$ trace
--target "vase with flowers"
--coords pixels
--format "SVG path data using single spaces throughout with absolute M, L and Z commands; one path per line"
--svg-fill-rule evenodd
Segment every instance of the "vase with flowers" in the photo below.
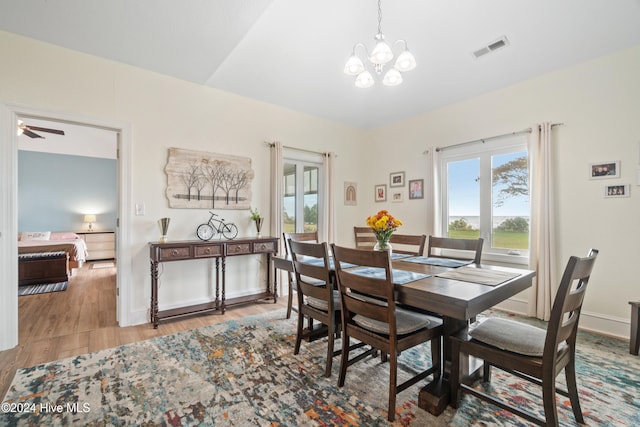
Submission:
M 403 225 L 402 221 L 396 218 L 386 210 L 381 210 L 375 215 L 368 217 L 366 223 L 372 230 L 376 238 L 376 243 L 373 250 L 387 250 L 391 254 L 392 249 L 389 242 L 394 231 L 398 228 Z
M 253 209 L 254 208 L 250 208 L 250 217 L 255 223 L 256 228 L 257 232 L 257 236 L 260 237 L 261 233 L 261 230 L 264 218 L 261 216 L 257 208 Z

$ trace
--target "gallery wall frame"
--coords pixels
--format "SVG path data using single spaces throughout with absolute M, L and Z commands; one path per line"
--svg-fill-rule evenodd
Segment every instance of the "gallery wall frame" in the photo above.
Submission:
M 409 200 L 418 199 L 424 199 L 424 179 L 416 179 L 414 180 L 409 180 L 408 184 L 409 190 Z
M 401 172 L 396 172 L 390 173 L 390 187 L 404 187 L 405 185 L 405 172 L 403 171 Z
M 387 195 L 387 188 L 386 184 L 380 184 L 374 186 L 374 201 L 377 202 L 385 202 L 387 198 L 386 193 Z
M 344 181 L 344 204 L 348 206 L 357 206 L 357 182 L 348 182 Z
M 620 178 L 620 161 L 608 161 L 606 162 L 593 163 L 589 165 L 589 175 L 590 179 L 601 179 Z
M 391 193 L 391 202 L 393 203 L 397 203 L 402 202 L 404 198 L 403 193 L 404 195 L 403 191 L 397 190 L 393 190 Z
M 604 187 L 604 198 L 622 198 L 630 196 L 630 186 L 627 184 L 623 184 L 621 185 L 608 185 Z

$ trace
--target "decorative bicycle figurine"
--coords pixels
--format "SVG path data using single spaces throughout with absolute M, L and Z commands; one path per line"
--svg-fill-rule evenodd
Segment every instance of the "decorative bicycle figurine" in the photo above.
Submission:
M 235 238 L 238 234 L 238 229 L 236 225 L 232 223 L 226 223 L 223 218 L 219 219 L 213 217 L 218 217 L 218 215 L 210 211 L 211 216 L 207 223 L 202 224 L 197 227 L 197 237 L 204 241 L 208 241 L 217 234 L 222 234 L 226 238 L 230 240 Z

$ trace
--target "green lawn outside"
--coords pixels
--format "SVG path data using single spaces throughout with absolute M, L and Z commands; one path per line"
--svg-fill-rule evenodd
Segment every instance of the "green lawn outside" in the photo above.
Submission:
M 529 237 L 528 233 L 522 232 L 494 231 L 493 238 L 493 247 L 509 249 L 527 250 L 529 245 Z M 480 233 L 479 230 L 449 230 L 449 237 L 455 238 L 476 239 L 480 237 Z

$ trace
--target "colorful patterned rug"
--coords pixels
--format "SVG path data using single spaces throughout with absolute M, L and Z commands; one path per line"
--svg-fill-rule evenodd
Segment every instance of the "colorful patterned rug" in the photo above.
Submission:
M 156 425 L 279 426 L 444 426 L 529 425 L 511 414 L 466 396 L 459 411 L 449 408 L 439 417 L 434 417 L 417 407 L 418 385 L 398 394 L 395 423 L 389 424 L 386 419 L 388 363 L 382 364 L 379 358 L 369 358 L 348 368 L 345 388 L 336 387 L 339 360 L 336 356 L 332 378 L 323 378 L 325 342 L 304 343 L 298 356 L 293 355 L 295 320 L 283 320 L 283 310 L 266 315 L 223 323 L 19 370 L 2 404 L 0 425 Z M 577 367 L 582 406 L 588 425 L 640 425 L 640 358 L 628 354 L 627 342 L 581 333 Z M 541 400 L 539 391 L 495 369 L 491 384 L 487 388 L 529 408 L 537 408 Z M 430 362 L 428 346 L 421 346 L 401 354 L 400 379 L 405 378 L 410 365 L 419 369 Z M 568 401 L 559 399 L 560 425 L 576 425 Z
M 65 291 L 68 286 L 68 280 L 63 282 L 42 284 L 24 285 L 18 287 L 18 295 L 20 296 L 40 294 L 44 293 L 57 292 Z

